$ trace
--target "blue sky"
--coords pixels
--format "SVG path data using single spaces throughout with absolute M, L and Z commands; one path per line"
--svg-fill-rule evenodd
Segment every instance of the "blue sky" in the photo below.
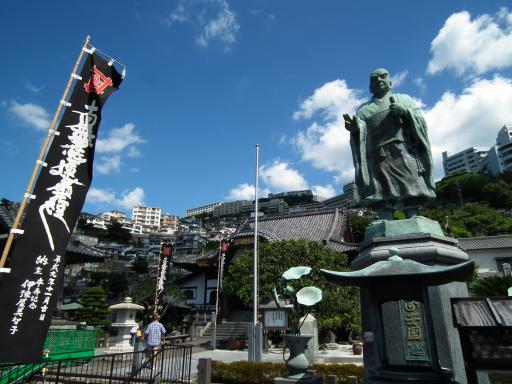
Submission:
M 368 96 L 369 72 L 382 66 L 393 74 L 395 92 L 412 94 L 422 106 L 429 126 L 437 179 L 442 178 L 441 153 L 445 150 L 452 154 L 470 146 L 489 147 L 495 142 L 497 131 L 505 124 L 512 124 L 512 5 L 505 1 L 361 1 L 237 0 L 40 2 L 35 1 L 5 1 L 0 16 L 0 38 L 3 56 L 0 75 L 3 92 L 0 98 L 0 162 L 2 169 L 0 196 L 20 201 L 50 122 L 85 36 L 91 34 L 92 44 L 128 66 L 126 79 L 104 108 L 96 155 L 94 179 L 84 210 L 93 213 L 114 209 L 130 212 L 135 202 L 161 207 L 164 212 L 184 216 L 186 209 L 213 202 L 254 197 L 255 167 L 255 144 L 260 144 L 261 193 L 309 188 L 326 197 L 341 193 L 342 185 L 354 179 L 348 134 L 343 127 L 342 113 L 352 113 Z

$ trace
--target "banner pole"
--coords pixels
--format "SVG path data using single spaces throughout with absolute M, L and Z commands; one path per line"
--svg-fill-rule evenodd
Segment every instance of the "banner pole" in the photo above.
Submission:
M 159 280 L 161 271 L 160 266 L 162 261 L 163 253 L 162 255 L 163 246 L 164 242 L 161 240 L 159 256 L 158 261 L 157 273 L 156 276 L 155 289 L 154 306 L 153 315 L 158 315 L 158 301 L 159 291 L 158 293 L 159 285 Z
M 49 145 L 54 134 L 54 130 L 63 105 L 61 102 L 66 100 L 72 83 L 74 79 L 73 75 L 76 74 L 79 65 L 83 57 L 84 51 L 89 44 L 90 37 L 88 34 L 84 43 L 69 79 L 60 102 L 59 103 L 47 135 L 42 147 L 37 161 L 35 165 L 30 179 L 13 224 L 4 248 L 0 261 L 0 268 L 4 267 L 14 239 L 14 233 L 11 231 L 18 229 L 18 228 L 29 198 L 33 189 L 36 178 L 38 174 Z
M 255 207 L 254 230 L 253 271 L 253 334 L 252 332 L 253 342 L 252 346 L 253 350 L 252 359 L 253 362 L 260 362 L 260 348 L 258 345 L 259 338 L 258 334 L 259 330 L 258 323 L 258 285 L 259 281 L 258 272 L 258 224 L 259 206 L 258 202 L 259 196 L 259 154 L 260 148 L 259 144 L 256 144 L 256 167 L 255 190 Z

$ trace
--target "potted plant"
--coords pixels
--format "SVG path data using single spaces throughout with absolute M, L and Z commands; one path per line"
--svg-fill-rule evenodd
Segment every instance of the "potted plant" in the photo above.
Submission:
M 349 336 L 349 341 L 352 345 L 352 351 L 354 355 L 361 355 L 363 351 L 363 344 L 361 334 L 361 326 L 358 324 L 352 324 L 351 329 Z
M 296 379 L 304 379 L 312 376 L 306 372 L 309 367 L 309 361 L 305 354 L 309 341 L 314 335 L 300 335 L 300 329 L 308 313 L 306 308 L 317 304 L 322 298 L 322 290 L 313 286 L 300 287 L 299 279 L 303 276 L 308 275 L 311 271 L 311 267 L 301 266 L 289 268 L 282 276 L 285 287 L 280 291 L 287 306 L 292 303 L 288 316 L 290 333 L 282 335 L 286 345 L 283 349 L 283 358 L 288 371 L 287 378 Z M 273 287 L 273 299 L 277 306 L 281 308 L 277 287 Z M 284 351 L 289 348 L 290 354 L 289 358 L 284 360 Z M 301 324 L 300 318 L 304 318 Z

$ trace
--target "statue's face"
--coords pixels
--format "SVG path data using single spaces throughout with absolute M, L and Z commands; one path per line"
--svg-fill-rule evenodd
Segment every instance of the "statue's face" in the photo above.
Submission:
M 370 90 L 374 96 L 384 95 L 391 90 L 391 80 L 389 74 L 386 70 L 382 69 L 378 69 L 371 74 L 370 79 Z

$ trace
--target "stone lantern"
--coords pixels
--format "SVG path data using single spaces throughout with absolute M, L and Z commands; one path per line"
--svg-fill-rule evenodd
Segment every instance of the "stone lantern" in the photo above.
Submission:
M 143 310 L 145 307 L 133 303 L 131 297 L 126 297 L 124 302 L 110 306 L 109 308 L 113 314 L 113 323 L 110 325 L 118 331 L 117 335 L 109 349 L 112 352 L 116 353 L 133 351 L 133 347 L 130 343 L 131 336 L 130 331 L 133 327 L 139 325 L 136 321 L 136 313 Z

